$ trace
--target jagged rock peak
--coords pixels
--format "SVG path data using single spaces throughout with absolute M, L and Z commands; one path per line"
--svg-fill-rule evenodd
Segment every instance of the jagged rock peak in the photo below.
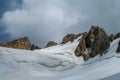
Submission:
M 4 43 L 4 47 L 13 48 L 20 49 L 24 49 L 29 50 L 31 46 L 31 45 L 30 41 L 28 37 L 24 37 L 24 38 L 15 39 L 15 40 L 8 42 L 5 44 Z
M 100 55 L 104 55 L 102 54 L 106 53 L 107 49 L 110 47 L 110 43 L 109 38 L 107 34 L 104 29 L 99 27 L 100 26 L 92 26 L 91 29 L 90 29 L 88 34 L 85 35 L 87 36 L 83 35 L 84 36 L 86 37 L 83 37 L 82 38 L 79 43 L 79 44 L 76 49 L 75 51 L 75 55 L 78 56 L 83 56 L 85 61 L 92 57 L 94 57 L 99 54 Z
M 14 39 L 16 40 L 10 41 L 9 42 L 2 44 L 4 43 L 0 43 L 0 46 L 5 47 L 11 48 L 20 49 L 30 50 L 31 46 L 31 45 L 30 41 L 28 37 L 23 37 L 25 38 Z

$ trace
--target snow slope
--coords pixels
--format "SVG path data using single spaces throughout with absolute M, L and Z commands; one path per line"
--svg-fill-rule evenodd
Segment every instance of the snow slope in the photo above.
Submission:
M 116 39 L 116 40 L 112 42 L 109 50 L 106 54 L 101 57 L 99 56 L 95 56 L 97 57 L 93 58 L 86 62 L 84 62 L 82 58 L 78 58 L 74 56 L 74 51 L 77 46 L 79 42 L 80 37 L 71 43 L 69 42 L 66 44 L 59 45 L 52 47 L 47 48 L 39 50 L 32 51 L 20 50 L 16 49 L 12 49 L 0 47 L 0 80 L 92 80 L 96 80 L 111 76 L 112 75 L 120 73 L 120 67 L 119 69 L 120 63 L 120 58 L 119 54 L 115 54 L 117 53 L 115 52 L 117 48 L 118 42 L 120 39 Z M 10 76 L 10 79 L 9 78 Z
M 73 68 L 74 67 L 77 65 L 76 60 L 77 62 L 76 58 L 77 59 L 74 55 L 74 51 L 79 42 L 80 37 L 77 39 L 72 43 L 68 42 L 67 44 L 58 45 L 56 46 L 43 49 L 34 51 L 21 50 L 15 49 L 6 48 L 0 47 L 0 64 L 2 68 L 0 68 L 0 72 L 6 72 L 6 69 L 4 70 L 5 66 L 8 70 L 7 71 L 12 71 L 10 70 L 18 71 L 16 70 L 25 71 L 43 71 L 48 70 L 61 71 Z

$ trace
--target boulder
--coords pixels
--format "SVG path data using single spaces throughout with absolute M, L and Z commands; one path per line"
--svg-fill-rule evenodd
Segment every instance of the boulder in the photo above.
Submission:
M 75 55 L 78 56 L 84 56 L 82 57 L 86 56 L 85 54 L 87 54 L 87 58 L 87 59 L 84 58 L 85 61 L 89 59 L 88 58 L 91 58 L 96 56 L 97 55 L 103 55 L 105 52 L 106 54 L 106 52 L 110 46 L 110 43 L 109 38 L 104 29 L 97 26 L 92 26 L 88 34 L 84 35 L 83 34 L 84 38 L 83 36 L 80 41 L 78 46 L 77 47 L 75 51 Z
M 115 52 L 120 53 L 120 42 L 119 40 L 117 51 Z
M 29 50 L 31 48 L 31 44 L 29 38 L 27 37 L 23 37 L 25 38 L 20 38 L 6 43 L 5 45 L 4 43 L 4 47 L 12 48 L 19 49 L 24 49 Z
M 56 45 L 58 44 L 54 41 L 49 41 L 46 46 L 47 47 L 51 47 Z
M 63 44 L 64 44 L 70 41 L 73 42 L 77 37 L 77 35 L 70 33 L 72 34 L 68 34 L 63 38 L 62 43 Z

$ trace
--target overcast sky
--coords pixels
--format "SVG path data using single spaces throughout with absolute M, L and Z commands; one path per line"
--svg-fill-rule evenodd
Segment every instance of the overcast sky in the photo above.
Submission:
M 108 34 L 120 32 L 120 0 L 0 0 L 0 19 L 1 17 L 0 24 L 0 35 L 1 41 L 4 41 L 20 37 L 26 36 L 30 37 L 31 41 L 36 44 L 40 46 L 45 46 L 45 45 L 48 41 L 53 40 L 58 42 L 62 42 L 61 41 L 64 35 L 65 35 L 68 33 L 78 33 L 86 31 L 88 31 L 91 25 L 97 25 L 103 27 L 104 27 Z

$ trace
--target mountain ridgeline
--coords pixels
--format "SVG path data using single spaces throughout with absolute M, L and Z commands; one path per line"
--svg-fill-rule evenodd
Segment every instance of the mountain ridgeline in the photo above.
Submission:
M 65 44 L 68 42 L 72 42 L 76 39 L 81 36 L 82 37 L 78 40 L 79 42 L 79 43 L 74 52 L 75 54 L 75 56 L 79 57 L 83 57 L 84 61 L 90 60 L 89 59 L 94 57 L 98 55 L 102 56 L 104 53 L 105 55 L 108 50 L 110 46 L 110 43 L 115 40 L 115 39 L 120 38 L 120 33 L 115 34 L 117 35 L 111 34 L 109 37 L 108 35 L 104 29 L 98 26 L 91 26 L 91 30 L 90 28 L 89 32 L 87 32 L 76 34 L 68 34 L 65 36 L 60 44 Z M 33 44 L 32 45 L 28 37 L 24 37 L 24 38 L 15 39 L 15 40 L 5 43 L 6 44 L 0 43 L 0 46 L 5 47 L 19 49 L 31 50 L 40 49 L 42 49 Z M 58 44 L 54 41 L 49 41 L 47 45 L 46 44 L 45 48 L 54 46 L 59 45 L 59 44 Z M 117 50 L 115 51 L 118 53 L 120 53 L 120 41 L 119 41 Z

